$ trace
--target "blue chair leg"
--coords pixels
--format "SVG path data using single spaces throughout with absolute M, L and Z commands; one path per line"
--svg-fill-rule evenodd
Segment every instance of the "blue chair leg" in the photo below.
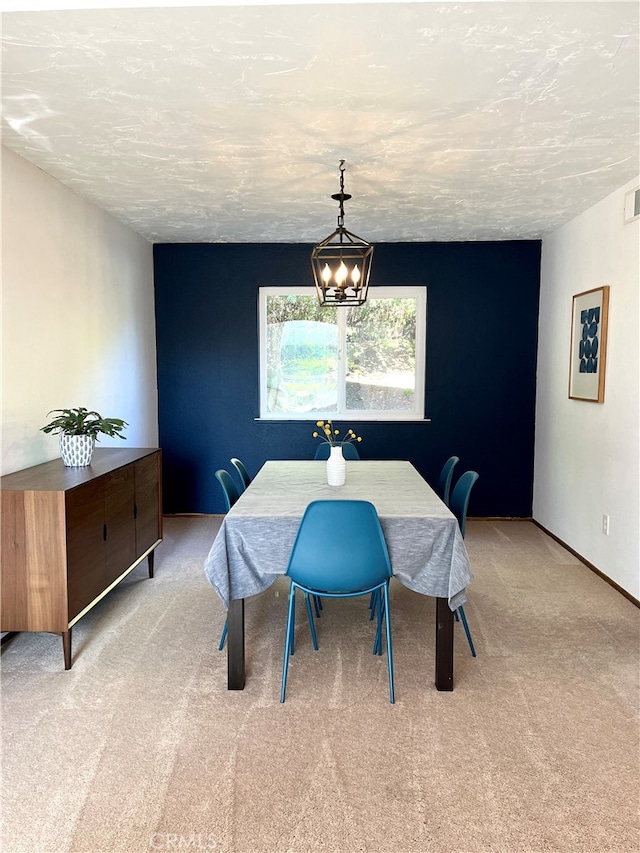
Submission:
M 374 617 L 374 613 L 376 606 L 378 592 L 379 591 L 375 590 L 371 593 L 369 605 L 370 615 L 370 621 L 372 621 Z
M 463 626 L 470 649 L 472 656 L 475 657 L 477 656 L 465 615 L 463 606 L 460 606 L 458 609 Z M 456 615 L 457 617 L 457 610 Z
M 307 615 L 311 633 L 313 645 L 315 650 L 318 650 L 317 638 L 315 628 L 313 616 L 309 594 L 305 592 L 305 600 Z
M 292 586 L 290 590 L 286 631 L 283 667 L 283 671 L 280 702 L 284 704 L 286 690 L 289 659 L 293 644 L 294 634 L 295 606 L 295 588 Z
M 289 634 L 290 640 L 290 655 L 293 655 L 295 652 L 295 590 L 292 586 L 291 592 L 290 590 L 289 606 L 291 606 L 291 598 L 293 598 L 293 609 L 291 625 L 288 625 Z
M 388 597 L 388 583 L 382 587 L 381 595 L 384 599 L 384 604 L 386 631 L 387 652 L 390 700 L 391 705 L 395 703 L 394 677 L 392 643 L 391 632 L 390 611 Z
M 224 646 L 228 631 L 228 620 L 225 620 L 225 622 L 222 633 L 218 648 L 218 650 L 222 650 Z
M 306 611 L 313 643 L 315 650 L 318 650 L 317 638 L 314 621 L 309 598 L 309 594 L 305 593 L 305 599 Z M 292 656 L 295 652 L 295 607 L 294 609 L 294 619 L 291 628 L 291 640 L 290 653 Z
M 318 619 L 321 615 L 320 612 L 323 608 L 322 603 L 320 596 L 314 595 L 313 598 L 315 614 Z
M 385 610 L 384 598 L 383 597 L 380 590 L 375 591 L 376 600 L 375 609 L 377 613 L 377 623 L 376 632 L 373 650 L 373 654 L 382 656 L 382 642 L 381 638 L 382 634 L 382 622 Z

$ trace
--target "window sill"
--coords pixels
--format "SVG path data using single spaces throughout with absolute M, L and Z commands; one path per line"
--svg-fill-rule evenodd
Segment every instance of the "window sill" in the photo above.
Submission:
M 351 423 L 428 423 L 432 422 L 432 418 L 418 418 L 414 416 L 409 418 L 389 417 L 360 417 L 347 415 L 332 416 L 331 420 L 340 423 L 347 421 Z M 258 417 L 254 418 L 254 422 L 272 423 L 299 423 L 308 422 L 314 424 L 319 420 L 329 420 L 327 416 L 308 416 L 296 418 L 290 416 L 276 417 L 271 416 L 267 417 Z

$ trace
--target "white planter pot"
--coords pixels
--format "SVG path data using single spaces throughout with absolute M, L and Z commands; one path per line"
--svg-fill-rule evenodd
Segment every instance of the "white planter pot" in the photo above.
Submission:
M 327 483 L 331 486 L 340 486 L 344 485 L 346 478 L 346 465 L 341 446 L 333 446 L 330 451 L 330 455 L 326 463 L 327 475 Z
M 63 462 L 66 467 L 82 467 L 90 465 L 95 446 L 95 437 L 84 435 L 71 435 L 60 432 L 60 452 Z

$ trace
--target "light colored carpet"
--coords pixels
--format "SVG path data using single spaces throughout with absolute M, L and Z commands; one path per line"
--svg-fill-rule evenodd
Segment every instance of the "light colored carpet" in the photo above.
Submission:
M 279 703 L 287 586 L 284 580 L 247 603 L 247 686 L 243 692 L 226 691 L 226 654 L 216 651 L 225 611 L 203 574 L 203 563 L 219 523 L 213 518 L 168 518 L 152 581 L 141 566 L 74 628 L 74 668 L 64 672 L 60 639 L 54 635 L 20 634 L 2 652 L 3 853 L 91 853 L 204 850 L 220 853 L 305 853 L 311 851 L 398 853 L 534 853 L 546 851 L 631 853 L 638 850 L 640 613 L 635 607 L 530 522 L 469 522 L 466 543 L 475 575 L 466 609 L 479 657 L 471 658 L 461 625 L 456 625 L 455 691 L 439 694 L 434 688 L 434 602 L 392 582 L 392 612 L 396 674 L 396 706 L 388 702 L 386 659 L 372 656 L 373 624 L 367 620 L 367 601 L 327 601 L 318 625 L 320 650 L 313 652 L 302 609 L 285 705 Z

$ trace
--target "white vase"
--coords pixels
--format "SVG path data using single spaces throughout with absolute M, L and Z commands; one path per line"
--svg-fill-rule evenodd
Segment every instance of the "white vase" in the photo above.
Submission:
M 82 467 L 90 465 L 95 446 L 95 438 L 88 435 L 71 435 L 60 432 L 60 452 L 63 462 L 66 467 Z
M 326 462 L 327 476 L 327 483 L 331 486 L 340 486 L 344 485 L 346 478 L 346 465 L 341 446 L 332 446 L 330 450 L 330 455 Z

